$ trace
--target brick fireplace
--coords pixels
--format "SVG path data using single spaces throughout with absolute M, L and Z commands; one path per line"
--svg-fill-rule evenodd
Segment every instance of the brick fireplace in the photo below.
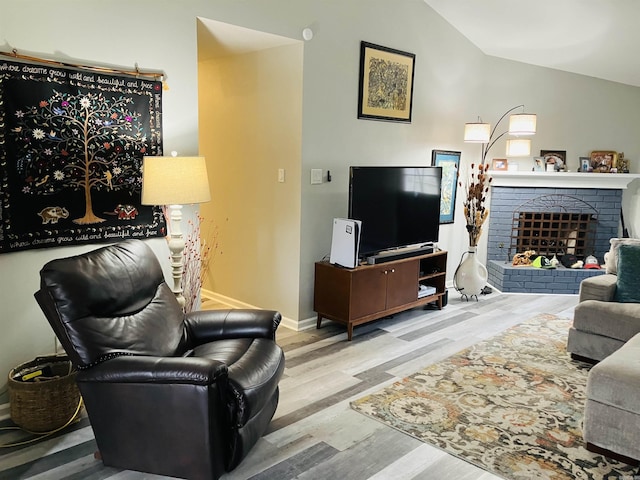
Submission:
M 581 259 L 590 254 L 594 254 L 602 265 L 604 254 L 609 250 L 609 239 L 618 235 L 623 191 L 631 181 L 640 176 L 632 174 L 607 174 L 556 172 L 490 172 L 493 178 L 491 191 L 487 254 L 487 269 L 489 273 L 489 283 L 502 292 L 573 294 L 578 293 L 579 285 L 583 278 L 602 274 L 604 270 L 590 269 L 570 269 L 562 267 L 550 270 L 531 267 L 512 266 L 513 255 L 526 248 L 533 249 L 551 258 L 554 253 L 573 253 Z

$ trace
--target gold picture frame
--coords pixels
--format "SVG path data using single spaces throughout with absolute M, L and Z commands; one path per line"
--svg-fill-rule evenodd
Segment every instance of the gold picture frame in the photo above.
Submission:
M 358 119 L 365 119 L 410 123 L 412 114 L 413 85 L 414 81 L 415 54 L 410 53 L 362 41 L 361 46 L 358 106 Z
M 614 151 L 592 151 L 590 157 L 591 166 L 593 172 L 608 173 L 616 169 L 617 163 L 618 153 Z

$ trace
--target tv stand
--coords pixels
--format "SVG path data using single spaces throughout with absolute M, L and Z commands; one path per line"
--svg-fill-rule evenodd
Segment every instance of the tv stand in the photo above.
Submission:
M 435 302 L 440 310 L 443 306 L 443 298 L 446 293 L 445 285 L 447 252 L 440 250 L 429 253 L 416 254 L 414 249 L 409 257 L 389 259 L 381 264 L 363 265 L 350 269 L 335 266 L 326 261 L 315 262 L 314 309 L 317 313 L 317 328 L 321 328 L 322 319 L 325 318 L 346 325 L 348 341 L 352 339 L 354 327 L 378 319 L 413 308 L 427 305 Z M 420 290 L 420 285 L 436 288 L 424 289 Z M 430 293 L 424 295 L 425 290 Z
M 428 244 L 417 247 L 403 249 L 392 250 L 380 252 L 378 254 L 366 257 L 366 263 L 370 265 L 378 264 L 425 254 L 432 253 L 436 250 L 433 244 Z

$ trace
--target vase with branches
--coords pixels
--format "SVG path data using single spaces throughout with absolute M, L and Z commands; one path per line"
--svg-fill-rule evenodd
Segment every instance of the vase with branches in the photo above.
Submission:
M 211 262 L 215 256 L 219 247 L 218 236 L 218 228 L 214 226 L 212 222 L 207 222 L 200 214 L 196 214 L 195 220 L 188 219 L 188 231 L 185 237 L 185 246 L 182 257 L 183 267 L 181 280 L 182 294 L 185 300 L 184 309 L 185 313 L 193 311 L 197 305 L 205 275 Z M 170 219 L 164 206 L 163 211 L 168 224 L 170 227 Z
M 470 171 L 468 178 L 459 182 L 460 187 L 464 189 L 466 196 L 464 202 L 464 212 L 466 223 L 466 229 L 468 233 L 470 246 L 476 247 L 481 234 L 483 225 L 489 214 L 489 210 L 487 206 L 490 184 L 492 179 L 488 173 L 488 166 L 481 163 L 479 164 L 471 164 Z
M 185 239 L 185 249 L 183 255 L 184 266 L 182 279 L 183 291 L 183 295 L 185 299 L 185 305 L 184 309 L 185 313 L 192 311 L 196 308 L 205 276 L 209 266 L 214 257 L 218 247 L 218 230 L 213 226 L 208 224 L 203 217 L 198 214 L 195 221 L 189 219 L 188 226 L 189 231 Z M 202 228 L 209 226 L 212 228 Z
M 488 275 L 486 267 L 479 262 L 476 253 L 478 243 L 484 223 L 488 217 L 489 211 L 487 206 L 490 184 L 492 179 L 488 173 L 488 167 L 483 163 L 478 164 L 471 164 L 467 179 L 459 181 L 460 187 L 464 189 L 466 196 L 464 202 L 464 212 L 466 223 L 466 228 L 469 238 L 469 248 L 463 255 L 454 275 L 454 287 L 467 299 L 477 296 L 484 291 Z

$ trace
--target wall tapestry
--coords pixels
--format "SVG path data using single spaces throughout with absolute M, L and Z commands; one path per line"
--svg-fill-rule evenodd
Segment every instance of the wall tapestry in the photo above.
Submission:
M 142 160 L 144 155 L 158 155 L 162 153 L 162 134 L 161 113 L 162 85 L 161 81 L 60 67 L 4 61 L 0 62 L 0 253 L 36 248 L 114 241 L 126 238 L 147 238 L 165 235 L 166 227 L 161 207 L 141 206 Z

